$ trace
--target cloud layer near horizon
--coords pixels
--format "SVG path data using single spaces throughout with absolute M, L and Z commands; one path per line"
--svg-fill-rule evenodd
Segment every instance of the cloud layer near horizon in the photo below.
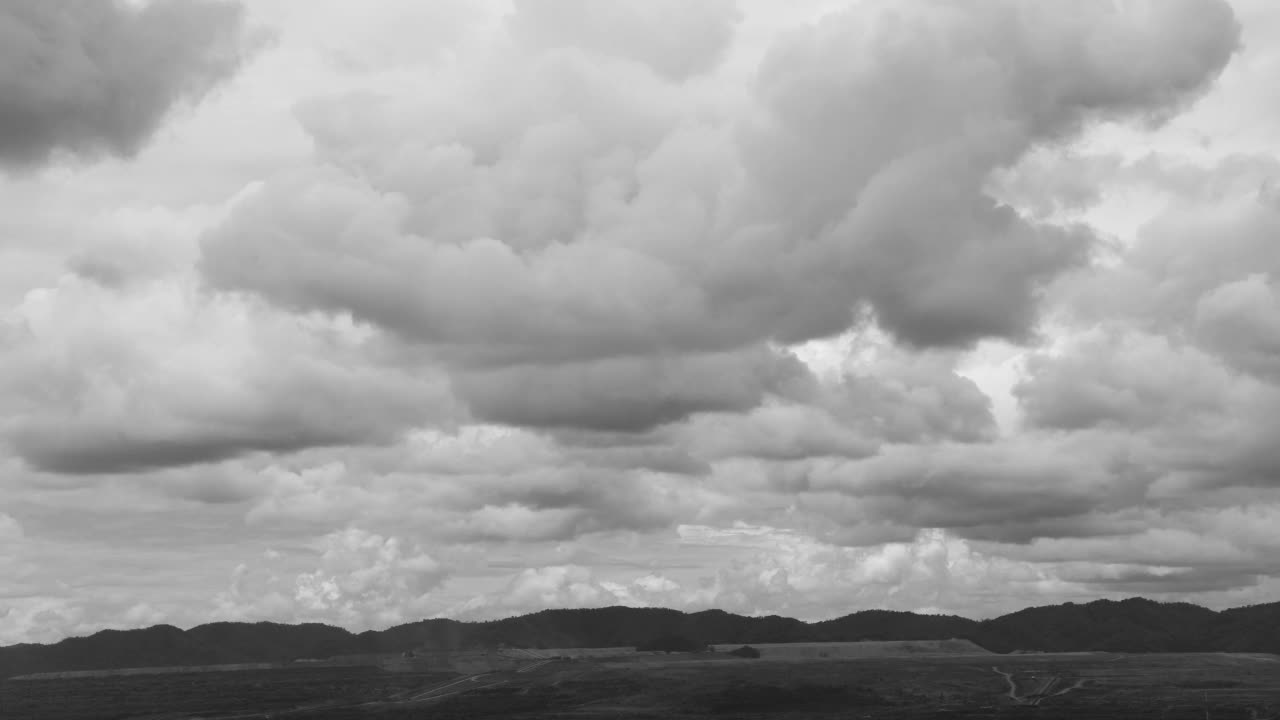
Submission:
M 870 606 L 985 616 L 1028 604 L 1137 593 L 1222 605 L 1263 600 L 1276 590 L 1280 461 L 1269 429 L 1280 425 L 1280 267 L 1269 243 L 1280 223 L 1273 126 L 1280 103 L 1261 100 L 1280 17 L 1265 4 L 1216 0 L 1062 5 L 989 0 L 955 8 L 922 1 L 826 3 L 578 1 L 387 3 L 355 23 L 334 3 L 267 0 L 261 3 L 21 4 L 0 12 L 0 31 L 23 71 L 1 76 L 0 189 L 20 202 L 0 227 L 0 430 L 7 478 L 0 500 L 0 642 L 55 638 L 100 627 L 227 618 L 326 621 L 364 629 L 436 614 L 478 618 L 564 605 L 641 604 L 828 617 Z

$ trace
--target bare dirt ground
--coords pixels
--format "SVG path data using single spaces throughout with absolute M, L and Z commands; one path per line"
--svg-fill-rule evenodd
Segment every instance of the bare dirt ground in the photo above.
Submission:
M 506 718 L 533 720 L 608 718 L 770 718 L 787 719 L 1034 718 L 1045 720 L 1157 719 L 1274 720 L 1280 716 L 1280 664 L 1274 656 L 1216 654 L 1134 655 L 1092 654 L 1004 655 L 859 659 L 745 659 L 717 654 L 639 655 L 623 658 L 552 661 L 533 660 L 512 671 L 461 676 L 394 674 L 373 668 L 304 673 L 277 671 L 185 675 L 6 682 L 0 686 L 0 717 L 9 720 L 118 720 L 151 718 L 155 720 L 297 718 L 376 720 Z

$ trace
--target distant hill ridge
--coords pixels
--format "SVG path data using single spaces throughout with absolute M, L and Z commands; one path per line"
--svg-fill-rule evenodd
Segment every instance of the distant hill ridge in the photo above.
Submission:
M 810 623 L 779 616 L 745 617 L 718 610 L 687 613 L 670 609 L 617 607 L 546 611 L 488 622 L 465 622 L 443 619 L 424 620 L 379 631 L 356 633 L 323 624 L 236 623 L 218 622 L 184 630 L 167 625 L 125 631 L 109 630 L 48 645 L 24 644 L 0 648 L 0 679 L 20 674 L 153 666 L 191 666 L 230 663 L 276 662 L 366 653 L 397 653 L 416 648 L 451 650 L 505 645 L 534 648 L 648 646 L 663 638 L 683 638 L 703 644 L 966 639 L 997 653 L 1015 650 L 1149 652 L 1255 652 L 1280 654 L 1280 602 L 1216 611 L 1185 603 L 1164 603 L 1135 598 L 1029 608 L 986 621 L 880 610 L 861 611 L 835 619 Z

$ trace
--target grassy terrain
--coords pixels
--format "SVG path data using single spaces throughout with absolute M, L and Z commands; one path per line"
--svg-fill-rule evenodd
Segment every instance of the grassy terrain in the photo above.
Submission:
M 136 718 L 161 718 L 215 717 L 246 714 L 251 716 L 339 700 L 346 703 L 377 699 L 454 676 L 442 674 L 387 673 L 375 667 L 321 667 L 246 671 L 196 672 L 39 680 L 11 680 L 0 682 L 0 717 L 4 720 L 98 720 Z
M 7 682 L 0 687 L 0 717 L 10 720 L 140 718 L 153 719 L 255 717 L 346 719 L 379 720 L 501 718 L 532 720 L 607 718 L 767 718 L 795 720 L 825 718 L 1026 718 L 1079 720 L 1125 718 L 1256 720 L 1280 716 L 1280 657 L 1213 654 L 1097 655 L 1004 655 L 836 660 L 726 658 L 722 656 L 680 654 L 555 662 L 526 673 L 495 673 L 474 679 L 386 673 L 372 667 Z

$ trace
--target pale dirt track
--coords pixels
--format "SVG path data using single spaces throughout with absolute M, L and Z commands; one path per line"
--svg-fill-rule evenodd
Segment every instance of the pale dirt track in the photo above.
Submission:
M 1062 686 L 1065 681 L 1061 676 L 1050 676 L 1037 682 L 1035 687 L 1028 692 L 1020 691 L 1018 682 L 1012 674 L 993 666 L 992 670 L 1004 678 L 1008 686 L 1007 696 L 1019 705 L 1038 706 L 1046 699 L 1066 694 L 1083 686 L 1086 680 L 1078 679 L 1070 685 Z
M 287 718 L 292 715 L 316 709 L 365 708 L 411 706 L 423 705 L 464 693 L 498 686 L 513 680 L 516 674 L 533 672 L 553 663 L 554 659 L 541 658 L 530 662 L 512 673 L 481 673 L 465 676 L 442 683 L 401 692 L 386 699 L 356 703 L 326 702 L 266 713 L 260 712 L 218 716 L 187 716 L 201 720 L 254 720 L 262 718 Z

